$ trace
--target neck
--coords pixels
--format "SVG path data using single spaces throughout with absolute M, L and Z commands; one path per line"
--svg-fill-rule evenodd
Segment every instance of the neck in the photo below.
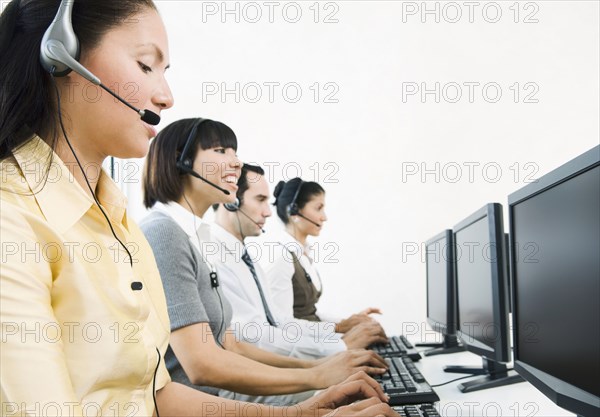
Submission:
M 241 242 L 243 243 L 244 239 L 241 232 L 241 227 L 238 221 L 239 221 L 237 213 L 228 212 L 222 206 L 216 211 L 215 222 L 221 227 L 232 235 Z
M 307 245 L 306 244 L 307 234 L 303 233 L 302 232 L 298 230 L 298 228 L 294 226 L 294 224 L 290 222 L 286 226 L 286 231 L 300 243 L 303 247 Z
M 102 163 L 107 156 L 98 155 L 91 151 L 86 152 L 83 148 L 78 146 L 78 143 L 72 140 L 70 142 L 79 162 L 83 168 L 84 174 L 78 164 L 76 159 L 63 136 L 57 140 L 55 152 L 62 161 L 78 183 L 83 189 L 85 193 L 91 196 L 90 191 L 86 182 L 86 178 L 95 194 L 97 185 L 102 169 Z
M 202 218 L 211 205 L 201 198 L 193 198 L 190 194 L 192 193 L 186 193 L 184 190 L 184 195 L 176 202 L 193 214 L 201 218 Z

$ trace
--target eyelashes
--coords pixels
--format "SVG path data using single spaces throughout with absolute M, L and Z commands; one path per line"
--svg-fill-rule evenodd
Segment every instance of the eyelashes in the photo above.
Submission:
M 146 73 L 152 72 L 152 68 L 139 61 L 138 62 L 138 63 L 143 72 Z

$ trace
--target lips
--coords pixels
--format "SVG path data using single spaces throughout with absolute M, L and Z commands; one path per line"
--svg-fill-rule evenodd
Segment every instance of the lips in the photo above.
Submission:
M 152 138 L 156 137 L 157 133 L 157 129 L 152 126 L 144 122 L 142 122 L 146 128 L 150 135 L 150 138 Z
M 225 176 L 222 179 L 222 181 L 230 185 L 233 185 L 237 187 L 238 177 L 235 175 L 230 174 Z

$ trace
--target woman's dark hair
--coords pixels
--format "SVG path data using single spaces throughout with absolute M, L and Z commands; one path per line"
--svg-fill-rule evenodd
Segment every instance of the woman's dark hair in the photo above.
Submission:
M 280 181 L 275 188 L 274 193 L 275 201 L 273 204 L 276 208 L 278 217 L 287 225 L 289 222 L 289 217 L 287 211 L 287 207 L 293 203 L 294 195 L 298 192 L 298 194 L 295 202 L 299 210 L 300 210 L 315 196 L 325 193 L 325 191 L 322 186 L 315 182 L 303 182 L 302 179 L 297 177 L 290 180 L 288 182 Z M 298 191 L 298 187 L 301 189 Z
M 200 119 L 194 118 L 190 119 L 183 119 L 172 123 L 163 129 L 151 143 L 144 169 L 143 178 L 144 204 L 146 208 L 151 208 L 156 202 L 167 203 L 179 200 L 183 194 L 185 181 L 183 176 L 188 175 L 177 167 L 177 163 L 188 139 L 192 141 L 186 156 L 193 160 L 199 149 L 208 149 L 216 147 L 231 148 L 237 151 L 237 138 L 231 128 L 221 122 L 210 120 L 203 120 L 198 126 L 194 137 L 189 137 L 194 127 Z
M 12 0 L 0 16 L 0 161 L 9 156 L 12 150 L 23 146 L 35 133 L 39 134 L 44 133 L 49 144 L 54 149 L 59 129 L 56 100 L 50 74 L 41 67 L 39 56 L 42 37 L 57 13 L 61 0 Z M 104 34 L 145 9 L 157 9 L 152 0 L 81 0 L 74 3 L 72 18 L 74 31 L 79 40 L 81 51 L 88 51 L 98 46 Z

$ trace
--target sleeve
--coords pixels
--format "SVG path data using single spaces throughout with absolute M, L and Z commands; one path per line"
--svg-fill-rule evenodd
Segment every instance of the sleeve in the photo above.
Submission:
M 250 301 L 236 275 L 226 265 L 220 264 L 219 268 L 224 294 L 234 308 L 232 323 L 233 331 L 238 339 L 255 345 L 260 348 L 280 355 L 306 359 L 315 359 L 334 354 L 346 350 L 345 343 L 334 333 L 324 337 L 315 337 L 313 333 L 308 334 L 302 326 L 296 322 L 280 323 L 278 327 L 271 326 L 265 319 L 263 310 Z
M 293 305 L 289 312 L 282 312 L 281 310 L 277 310 L 276 315 L 276 320 L 282 324 L 295 323 L 299 326 L 303 333 L 313 339 L 318 340 L 331 339 L 333 334 L 335 334 L 335 323 L 327 321 L 310 321 L 293 317 Z M 269 284 L 265 289 L 265 293 L 269 306 L 276 305 L 276 299 L 273 295 L 273 292 Z M 266 277 L 266 274 L 260 265 L 255 266 L 260 277 Z M 341 338 L 341 334 L 333 337 Z
M 154 219 L 142 224 L 141 228 L 153 251 L 163 284 L 172 331 L 192 324 L 210 321 L 198 289 L 196 260 L 193 253 L 193 248 L 186 233 L 173 221 L 169 219 Z
M 322 308 L 320 307 L 320 303 L 317 303 L 316 306 L 317 311 L 316 312 L 317 316 L 321 319 L 323 323 L 328 323 L 333 324 L 335 329 L 335 323 L 338 323 L 343 320 L 343 318 L 337 315 L 333 314 L 328 311 L 322 311 Z
M 0 392 L 1 416 L 30 415 L 41 415 L 45 407 L 57 404 L 61 409 L 51 408 L 60 415 L 81 416 L 82 410 L 70 379 L 62 342 L 43 337 L 41 329 L 56 329 L 60 327 L 54 314 L 51 296 L 55 265 L 48 263 L 41 257 L 36 261 L 32 261 L 32 252 L 46 244 L 60 244 L 60 239 L 37 219 L 9 203 L 2 200 L 0 214 L 1 237 L 0 290 L 1 343 Z
M 294 267 L 292 258 L 290 253 L 288 260 L 282 251 L 276 250 L 272 258 L 272 262 L 261 262 L 261 266 L 265 274 L 271 296 L 273 313 L 279 321 L 285 321 L 286 318 L 293 318 L 293 306 L 294 300 L 292 280 L 294 272 Z M 288 254 L 287 250 L 282 247 Z

